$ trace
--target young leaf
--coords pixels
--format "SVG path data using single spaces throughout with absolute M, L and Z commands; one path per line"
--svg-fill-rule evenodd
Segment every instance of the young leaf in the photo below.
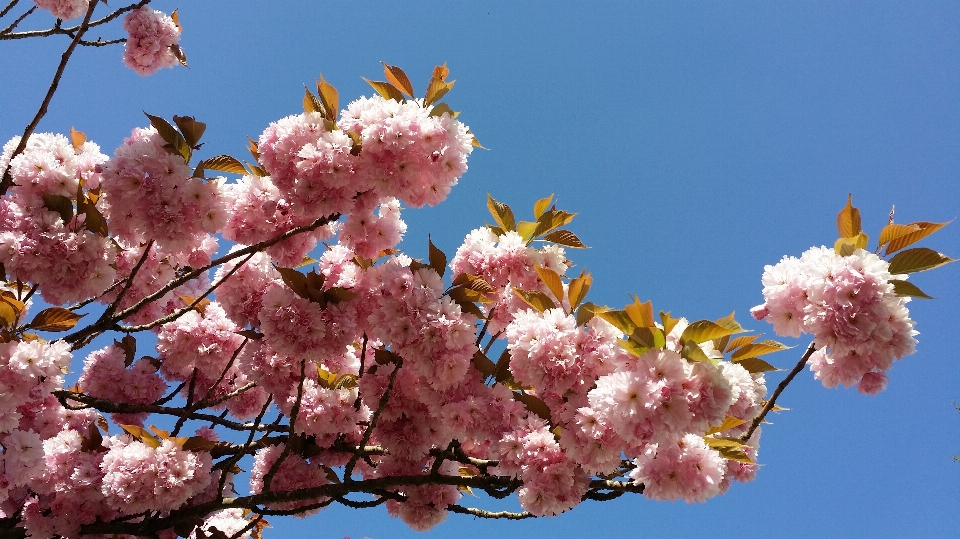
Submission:
M 36 330 L 57 332 L 72 329 L 83 315 L 79 315 L 67 309 L 60 307 L 53 307 L 41 310 L 27 326 L 28 327 Z
M 444 81 L 449 74 L 449 70 L 446 66 L 446 62 L 441 66 L 436 66 L 433 71 L 432 77 L 437 78 Z
M 495 377 L 496 382 L 503 383 L 512 380 L 513 376 L 509 368 L 511 359 L 511 355 L 509 349 L 504 349 L 496 364 Z
M 306 275 L 303 274 L 291 268 L 286 268 L 276 267 L 277 271 L 281 274 L 281 278 L 286 285 L 298 295 L 306 299 L 310 299 L 307 289 Z
M 324 117 L 331 121 L 335 121 L 339 111 L 339 99 L 337 90 L 331 84 L 327 83 L 321 73 L 318 89 L 319 98 L 325 109 Z
M 123 337 L 120 341 L 114 341 L 114 345 L 122 350 L 125 356 L 125 367 L 129 367 L 133 363 L 136 353 L 136 340 L 133 336 L 128 334 Z
M 699 344 L 691 340 L 683 340 L 683 345 L 680 356 L 692 362 L 711 362 L 711 358 L 707 356 Z
M 654 325 L 649 327 L 638 327 L 630 334 L 629 339 L 642 345 L 647 348 L 662 348 L 665 344 L 665 336 L 662 330 Z
M 634 302 L 626 306 L 624 310 L 634 324 L 638 327 L 652 327 L 656 325 L 653 316 L 652 302 L 649 299 L 646 303 L 641 303 L 638 297 L 634 295 Z
M 387 65 L 385 62 L 381 62 L 384 66 L 385 76 L 390 83 L 411 98 L 415 97 L 411 82 L 405 73 L 400 67 Z
M 738 324 L 731 320 L 725 320 L 721 319 L 716 322 L 712 322 L 708 320 L 701 320 L 691 323 L 683 332 L 681 336 L 682 340 L 691 340 L 699 344 L 706 341 L 729 335 L 747 332 Z
M 188 116 L 173 116 L 173 120 L 179 129 L 187 143 L 192 148 L 196 147 L 198 143 L 205 131 L 206 127 L 205 123 L 197 121 L 194 117 Z
M 753 374 L 758 373 L 774 371 L 777 371 L 778 369 L 765 361 L 755 357 L 749 357 L 733 361 L 735 363 L 741 366 L 749 372 Z
M 932 234 L 950 223 L 949 221 L 942 223 L 920 222 L 912 223 L 908 225 L 887 225 L 883 230 L 885 231 L 892 226 L 905 226 L 913 229 L 904 234 L 897 234 L 896 237 L 889 238 L 885 254 L 890 254 L 917 242 Z M 883 237 L 882 231 L 880 242 L 882 246 L 886 242 Z M 902 228 L 897 230 L 902 233 Z
M 248 172 L 241 161 L 228 155 L 219 155 L 201 161 L 197 166 L 202 166 L 206 169 L 221 171 L 243 175 Z
M 495 292 L 495 289 L 489 283 L 479 276 L 464 273 L 458 275 L 453 282 L 453 286 L 462 286 L 470 290 L 487 294 Z
M 192 150 L 181 133 L 164 119 L 144 112 L 160 136 L 169 146 L 168 151 L 176 155 L 181 155 L 186 163 L 190 161 L 189 160 Z
M 15 324 L 25 307 L 25 304 L 16 299 L 9 293 L 0 294 L 0 323 L 4 327 L 9 327 Z
M 72 200 L 65 196 L 43 193 L 42 197 L 44 202 L 43 206 L 45 209 L 59 213 L 64 225 L 66 225 L 70 223 L 73 217 L 73 209 L 74 211 Z
M 634 340 L 630 339 L 622 339 L 617 341 L 623 349 L 637 357 L 641 356 L 645 353 L 650 350 L 650 347 L 644 345 Z
M 711 427 L 707 433 L 708 434 L 713 434 L 737 427 L 747 422 L 745 420 L 729 416 L 726 416 L 722 423 L 715 427 Z
M 474 353 L 472 361 L 477 370 L 486 377 L 495 376 L 497 372 L 497 365 L 492 362 L 482 351 L 478 350 Z
M 839 213 L 837 219 L 837 226 L 839 234 L 841 238 L 847 238 L 857 236 L 861 231 L 861 219 L 859 210 L 852 206 L 852 194 L 848 196 L 848 201 L 845 207 Z
M 84 195 L 77 199 L 77 213 L 85 215 L 84 225 L 87 229 L 102 237 L 108 237 L 108 228 L 106 220 L 92 201 L 88 200 Z
M 71 126 L 70 133 L 70 137 L 72 145 L 75 150 L 80 150 L 82 146 L 87 140 L 86 136 L 83 132 L 76 130 Z
M 326 112 L 319 98 L 315 95 L 305 86 L 305 94 L 303 100 L 304 113 L 312 113 L 317 112 L 323 114 Z
M 665 334 L 669 334 L 680 320 L 672 317 L 670 312 L 665 313 L 661 310 L 659 314 L 663 326 L 663 330 Z
M 534 222 L 522 221 L 517 223 L 516 230 L 523 240 L 528 244 L 536 237 L 535 233 L 538 227 L 538 223 Z
M 549 208 L 555 194 L 552 194 L 547 197 L 541 199 L 537 201 L 534 205 L 534 214 L 535 218 L 539 219 L 548 208 Z
M 587 248 L 578 237 L 572 232 L 568 230 L 556 230 L 546 235 L 543 239 L 550 242 L 572 248 Z
M 170 51 L 174 54 L 178 61 L 183 67 L 188 68 L 187 58 L 185 54 L 178 44 L 174 43 L 169 46 Z
M 762 335 L 757 334 L 755 335 L 750 335 L 737 337 L 731 340 L 728 345 L 728 350 L 734 351 L 734 350 L 752 343 Z
M 362 79 L 372 86 L 375 91 L 385 99 L 392 99 L 400 103 L 404 102 L 403 94 L 395 87 L 388 82 L 378 81 L 372 81 L 365 78 Z
M 213 449 L 217 446 L 217 443 L 201 436 L 195 436 L 187 438 L 182 447 L 183 450 L 192 451 L 209 451 Z
M 626 335 L 630 335 L 638 326 L 634 323 L 629 315 L 623 310 L 602 310 L 596 309 L 594 313 L 621 330 Z
M 541 292 L 537 291 L 526 291 L 515 288 L 513 290 L 516 295 L 531 307 L 542 313 L 546 310 L 556 308 L 556 304 L 547 296 Z
M 731 360 L 736 361 L 741 358 L 751 357 L 755 357 L 766 354 L 786 350 L 792 348 L 776 341 L 770 340 L 766 340 L 759 343 L 747 343 L 737 348 L 731 355 Z
M 582 272 L 580 276 L 570 281 L 568 288 L 568 298 L 571 309 L 575 309 L 583 300 L 586 296 L 592 284 L 592 276 L 588 273 Z
M 562 301 L 564 295 L 562 282 L 559 275 L 551 269 L 539 266 L 535 266 L 535 270 L 540 278 L 557 300 Z
M 432 243 L 432 240 L 428 235 L 430 267 L 436 271 L 440 277 L 443 277 L 446 268 L 447 258 L 445 254 Z
M 509 206 L 496 200 L 488 193 L 488 197 L 487 206 L 489 211 L 501 229 L 508 231 L 515 230 L 516 226 L 513 212 Z
M 954 260 L 940 253 L 927 248 L 913 248 L 899 253 L 890 260 L 889 267 L 890 274 L 905 274 L 929 270 L 946 264 L 954 261 Z
M 521 391 L 519 392 L 514 392 L 514 398 L 525 405 L 529 411 L 540 417 L 549 423 L 551 420 L 551 412 L 548 406 L 539 398 L 533 395 Z
M 600 311 L 600 307 L 591 302 L 586 302 L 577 309 L 576 316 L 577 324 L 582 326 L 586 324 Z
M 247 148 L 253 157 L 254 161 L 259 161 L 260 155 L 258 148 L 258 143 L 252 139 L 253 138 L 248 137 L 248 144 Z
M 914 297 L 926 299 L 934 299 L 934 298 L 926 294 L 915 285 L 905 280 L 899 280 L 895 279 L 891 281 L 896 295 L 902 297 Z
M 452 110 L 446 103 L 438 103 L 432 107 L 429 115 L 435 117 L 441 117 L 445 113 L 449 114 L 452 118 L 456 118 L 460 113 Z
M 438 101 L 443 97 L 454 87 L 455 81 L 447 82 L 437 78 L 432 78 L 427 89 L 424 101 L 426 107 Z
M 159 448 L 162 443 L 147 430 L 137 425 L 131 425 L 121 424 L 120 428 L 138 440 L 152 448 Z

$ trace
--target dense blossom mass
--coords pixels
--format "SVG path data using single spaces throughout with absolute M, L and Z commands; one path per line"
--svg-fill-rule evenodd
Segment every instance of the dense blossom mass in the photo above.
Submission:
M 109 158 L 80 134 L 33 134 L 17 156 L 18 137 L 5 144 L 0 167 L 14 182 L 0 201 L 0 263 L 8 278 L 0 294 L 0 517 L 38 538 L 150 534 L 162 537 L 250 537 L 264 525 L 262 513 L 309 515 L 332 503 L 379 505 L 417 530 L 431 529 L 460 507 L 462 491 L 477 488 L 495 495 L 515 494 L 529 516 L 557 515 L 588 499 L 631 490 L 657 500 L 704 501 L 756 476 L 762 415 L 769 409 L 763 355 L 784 346 L 747 336 L 733 318 L 689 322 L 636 301 L 620 311 L 584 302 L 592 277 L 568 275 L 568 250 L 584 246 L 565 226 L 574 217 L 541 199 L 534 207 L 534 221 L 516 223 L 511 208 L 489 198 L 494 224 L 469 232 L 451 260 L 430 242 L 428 256 L 418 261 L 396 249 L 406 229 L 400 209 L 441 203 L 464 172 L 476 139 L 447 106 L 435 102 L 450 87 L 445 66 L 437 67 L 425 98 L 414 99 L 403 71 L 386 65 L 389 83 L 374 83 L 382 95 L 353 101 L 337 113 L 335 93 L 322 83 L 305 100 L 305 112 L 272 122 L 250 148 L 255 164 L 220 155 L 191 165 L 200 123 L 189 117 L 136 129 Z M 867 394 L 882 390 L 892 361 L 913 352 L 915 332 L 886 261 L 859 249 L 845 256 L 822 247 L 765 269 L 764 302 L 752 314 L 772 322 L 778 335 L 814 335 L 813 371 L 828 386 L 857 384 Z M 143 7 L 128 14 L 126 62 L 144 74 L 169 64 L 179 31 L 172 19 Z M 107 331 L 120 331 L 117 341 L 92 345 L 75 386 L 63 389 L 74 351 Z M 155 351 L 136 350 L 145 331 L 154 332 Z M 55 308 L 30 310 L 33 292 Z M 250 469 L 249 485 L 235 484 L 234 473 Z M 36 332 L 74 331 L 50 342 Z M 212 170 L 237 174 L 238 180 L 207 176 Z M 78 313 L 88 313 L 90 325 L 77 325 Z M 361 502 L 343 493 L 367 495 Z

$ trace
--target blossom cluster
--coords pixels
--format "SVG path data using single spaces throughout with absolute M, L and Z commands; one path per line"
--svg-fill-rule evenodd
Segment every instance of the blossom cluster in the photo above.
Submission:
M 167 14 L 144 6 L 130 12 L 124 17 L 123 26 L 128 35 L 123 56 L 123 64 L 142 75 L 150 75 L 162 68 L 172 67 L 179 62 L 174 49 L 179 42 L 181 31 L 178 24 Z
M 917 334 L 905 304 L 910 300 L 895 294 L 893 280 L 906 279 L 906 275 L 890 275 L 888 262 L 862 249 L 858 249 L 848 256 L 840 256 L 832 249 L 821 247 L 810 249 L 799 258 L 786 257 L 776 265 L 765 267 L 763 278 L 765 302 L 751 311 L 756 318 L 769 321 L 778 335 L 798 337 L 802 333 L 811 334 L 818 349 L 809 360 L 811 371 L 828 387 L 856 385 L 861 393 L 874 394 L 884 389 L 888 379 L 886 372 L 895 361 L 915 352 Z
M 39 8 L 47 10 L 55 17 L 62 20 L 70 20 L 84 15 L 89 7 L 90 0 L 33 0 L 34 4 Z

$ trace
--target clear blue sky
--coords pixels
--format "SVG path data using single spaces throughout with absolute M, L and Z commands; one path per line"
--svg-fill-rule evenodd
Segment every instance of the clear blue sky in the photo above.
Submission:
M 143 79 L 120 65 L 120 47 L 79 50 L 40 130 L 65 132 L 75 125 L 110 154 L 132 127 L 147 125 L 141 110 L 166 117 L 191 114 L 208 123 L 204 156 L 227 153 L 242 157 L 247 135 L 256 138 L 269 122 L 301 111 L 302 89 L 321 73 L 340 90 L 341 103 L 372 91 L 359 77 L 382 78 L 381 60 L 404 67 L 421 93 L 434 65 L 447 62 L 457 86 L 446 100 L 488 149 L 473 154 L 468 171 L 445 205 L 403 214 L 410 227 L 403 245 L 413 256 L 426 256 L 426 234 L 451 256 L 466 233 L 489 219 L 484 204 L 487 191 L 525 213 L 536 199 L 555 192 L 563 208 L 581 213 L 572 226 L 591 249 L 569 254 L 596 277 L 590 300 L 618 307 L 633 293 L 678 316 L 715 319 L 735 309 L 744 325 L 769 334 L 769 326 L 749 320 L 748 309 L 760 302 L 762 266 L 836 239 L 835 216 L 851 192 L 874 239 L 894 203 L 898 222 L 952 220 L 960 215 L 960 6 L 953 2 L 256 2 L 155 2 L 159 10 L 179 8 L 190 69 L 177 68 Z M 588 502 L 560 517 L 515 523 L 483 522 L 455 515 L 427 535 L 434 537 L 956 537 L 960 528 L 960 437 L 960 418 L 951 401 L 960 401 L 960 263 L 912 279 L 936 300 L 910 303 L 921 339 L 917 353 L 896 364 L 886 393 L 870 398 L 849 390 L 825 390 L 805 371 L 780 401 L 791 410 L 777 415 L 763 433 L 758 479 L 705 504 L 657 503 L 632 495 L 608 503 Z M 38 104 L 67 40 L 0 42 L 0 137 L 4 141 L 23 130 Z M 418 535 L 380 508 L 365 511 L 331 508 L 307 520 L 273 518 L 268 537 L 385 539 Z M 960 258 L 960 222 L 933 236 L 926 245 Z M 794 350 L 770 356 L 770 362 L 789 369 L 808 340 Z M 102 37 L 120 37 L 116 26 Z

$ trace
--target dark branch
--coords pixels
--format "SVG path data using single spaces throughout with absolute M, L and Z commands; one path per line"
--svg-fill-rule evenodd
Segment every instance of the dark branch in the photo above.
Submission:
M 792 371 L 787 376 L 777 387 L 770 399 L 769 399 L 759 415 L 754 418 L 749 428 L 740 440 L 745 443 L 753 434 L 758 427 L 763 421 L 768 412 L 774 407 L 778 398 L 790 383 L 804 367 L 810 357 L 817 349 L 814 343 L 811 343 L 808 348 Z

